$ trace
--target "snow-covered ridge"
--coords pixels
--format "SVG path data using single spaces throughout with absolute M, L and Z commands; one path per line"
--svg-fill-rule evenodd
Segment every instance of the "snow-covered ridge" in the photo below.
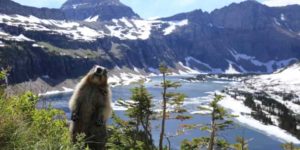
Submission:
M 170 26 L 164 29 L 163 32 L 164 30 L 164 35 L 168 35 L 172 33 L 173 31 L 174 33 L 174 31 L 177 27 L 181 27 L 187 25 L 188 25 L 188 20 L 186 19 L 181 21 L 175 22 L 169 22 Z
M 268 135 L 277 137 L 281 139 L 286 142 L 292 142 L 300 145 L 300 140 L 293 136 L 285 130 L 279 128 L 280 124 L 280 116 L 273 111 L 278 112 L 286 109 L 284 109 L 275 107 L 275 103 L 279 103 L 282 107 L 286 107 L 291 114 L 293 116 L 300 115 L 300 63 L 297 63 L 284 69 L 282 69 L 272 74 L 263 75 L 255 76 L 245 80 L 242 82 L 231 86 L 226 89 L 226 97 L 224 101 L 221 101 L 221 105 L 233 111 L 233 114 L 240 116 L 237 119 L 237 120 L 263 132 L 266 132 Z M 244 104 L 246 98 L 249 94 L 253 96 L 253 100 L 257 108 L 258 104 L 266 117 L 270 118 L 273 125 L 266 125 L 255 119 L 253 117 L 251 112 L 256 112 L 257 110 L 252 110 Z M 272 110 L 266 101 L 273 104 L 275 108 L 272 112 Z M 251 56 L 242 55 L 241 57 L 247 58 Z M 295 128 L 299 129 L 299 125 Z M 263 97 L 264 99 L 260 98 Z
M 172 33 L 178 28 L 183 26 L 188 25 L 188 20 L 175 21 L 148 20 L 123 18 L 119 19 L 114 19 L 111 21 L 99 22 L 99 16 L 91 16 L 87 18 L 82 22 L 78 22 L 62 20 L 42 19 L 32 16 L 10 15 L 0 14 L 0 22 L 10 26 L 21 27 L 28 31 L 46 31 L 52 33 L 65 35 L 71 39 L 76 40 L 93 41 L 99 38 L 109 37 L 116 37 L 122 40 L 135 40 L 139 39 L 144 40 L 148 39 L 151 35 L 153 30 L 159 31 L 163 35 L 167 35 Z M 91 23 L 94 25 L 87 25 Z
M 284 105 L 295 113 L 300 114 L 300 105 L 294 103 L 300 101 L 300 64 L 298 63 L 284 69 L 280 70 L 272 74 L 258 76 L 245 80 L 243 84 L 238 85 L 238 88 L 241 90 L 247 91 L 252 93 L 257 92 L 263 92 L 267 93 L 270 97 L 276 100 L 280 103 Z M 295 97 L 290 100 L 283 100 L 285 99 L 277 94 L 280 93 L 290 93 L 298 96 L 299 97 Z
M 18 42 L 23 41 L 30 41 L 32 42 L 35 41 L 27 37 L 22 34 L 21 34 L 17 36 L 12 35 L 8 33 L 6 33 L 0 30 L 0 39 L 2 39 L 14 41 L 20 41 Z M 0 44 L 2 43 L 3 45 L 3 43 L 1 40 Z
M 300 105 L 293 103 L 295 102 L 299 102 L 300 98 L 298 97 L 293 98 L 289 101 L 284 100 L 283 98 L 273 93 L 291 93 L 300 96 L 300 65 L 299 63 L 291 66 L 285 69 L 281 70 L 269 75 L 262 75 L 245 81 L 245 86 L 245 88 L 249 87 L 247 86 L 246 85 L 254 85 L 255 83 L 255 90 L 258 91 L 264 91 L 279 102 L 283 104 L 294 112 L 298 114 L 300 114 Z

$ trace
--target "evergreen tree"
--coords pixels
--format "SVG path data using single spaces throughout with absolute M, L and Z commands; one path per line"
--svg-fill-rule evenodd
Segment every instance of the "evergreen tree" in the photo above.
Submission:
M 159 70 L 160 68 L 160 72 L 162 75 L 162 80 L 161 87 L 163 88 L 162 97 L 162 104 L 163 102 L 162 109 L 162 117 L 161 130 L 159 140 L 159 150 L 162 150 L 164 146 L 163 145 L 164 137 L 166 137 L 168 142 L 168 148 L 171 149 L 170 146 L 171 146 L 170 139 L 168 138 L 173 137 L 177 135 L 170 135 L 172 136 L 165 135 L 165 132 L 166 120 L 170 118 L 170 112 L 166 111 L 169 106 L 174 106 L 174 110 L 173 111 L 176 115 L 174 119 L 182 120 L 181 121 L 192 118 L 189 116 L 184 114 L 186 111 L 182 106 L 186 96 L 184 94 L 176 92 L 170 92 L 167 90 L 171 89 L 175 89 L 181 86 L 182 85 L 178 82 L 173 82 L 169 80 L 167 80 L 167 76 L 169 72 L 168 68 L 165 64 L 161 64 Z
M 132 149 L 137 150 L 142 150 L 146 149 L 147 145 L 142 141 L 138 139 L 137 135 L 139 135 L 140 134 L 136 133 L 135 125 L 132 125 L 130 121 L 128 121 L 124 120 L 117 116 L 118 115 L 113 114 L 112 119 L 113 117 L 113 124 L 108 127 L 108 134 L 109 136 L 106 144 L 106 148 L 112 150 L 128 150 Z
M 249 140 L 247 140 L 243 137 L 239 136 L 236 138 L 236 142 L 237 143 L 233 144 L 233 148 L 236 150 L 249 150 L 248 145 Z
M 128 133 L 124 135 L 129 135 L 126 140 L 132 139 L 132 142 L 126 142 L 128 143 L 132 143 L 133 148 L 137 149 L 136 145 L 137 146 L 141 147 L 143 149 L 155 149 L 153 142 L 151 130 L 151 118 L 154 113 L 152 109 L 153 105 L 152 104 L 152 97 L 147 90 L 143 84 L 142 84 L 138 87 L 134 88 L 131 90 L 132 94 L 131 99 L 130 101 L 119 100 L 118 103 L 119 105 L 124 107 L 127 108 L 126 113 L 126 115 L 131 119 L 127 121 L 122 120 L 122 119 L 115 116 L 114 117 L 115 122 L 118 128 L 124 128 L 124 131 Z
M 211 116 L 211 123 L 207 125 L 200 124 L 186 125 L 183 127 L 188 129 L 192 129 L 200 127 L 202 129 L 201 130 L 210 132 L 210 136 L 208 137 L 202 137 L 193 139 L 191 143 L 186 140 L 182 143 L 181 147 L 184 149 L 187 147 L 193 147 L 197 149 L 199 149 L 207 147 L 208 150 L 213 150 L 215 147 L 225 149 L 230 147 L 226 140 L 217 137 L 217 133 L 220 131 L 224 130 L 231 126 L 234 123 L 231 119 L 236 116 L 231 115 L 222 107 L 217 104 L 222 100 L 223 96 L 219 95 L 215 95 L 213 101 L 209 104 L 210 108 L 202 107 L 198 108 L 202 111 L 210 111 L 209 115 Z

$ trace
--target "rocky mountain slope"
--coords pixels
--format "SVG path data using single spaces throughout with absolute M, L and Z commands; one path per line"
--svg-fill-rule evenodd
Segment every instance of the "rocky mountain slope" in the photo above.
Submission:
M 93 64 L 99 64 L 120 73 L 125 67 L 137 74 L 156 73 L 160 62 L 165 62 L 177 72 L 232 73 L 257 72 L 272 72 L 298 60 L 300 56 L 300 5 L 275 8 L 271 8 L 254 1 L 248 1 L 237 4 L 233 4 L 209 13 L 198 10 L 169 17 L 155 20 L 143 20 L 128 7 L 116 0 L 90 0 L 86 1 L 78 0 L 69 0 L 59 9 L 54 9 L 55 13 L 63 13 L 64 18 L 57 18 L 53 16 L 41 15 L 44 13 L 32 13 L 36 11 L 47 12 L 51 9 L 41 8 L 43 9 L 22 6 L 9 0 L 0 0 L 0 63 L 2 68 L 8 66 L 12 68 L 9 78 L 9 83 L 18 83 L 39 78 L 55 83 L 70 78 L 77 78 L 85 73 Z M 15 11 L 18 9 L 24 9 L 24 11 Z

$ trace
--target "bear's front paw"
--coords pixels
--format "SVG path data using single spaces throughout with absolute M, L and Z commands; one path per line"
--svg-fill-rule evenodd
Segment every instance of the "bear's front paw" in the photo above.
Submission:
M 79 118 L 78 114 L 76 113 L 72 113 L 71 118 L 72 121 L 77 121 Z

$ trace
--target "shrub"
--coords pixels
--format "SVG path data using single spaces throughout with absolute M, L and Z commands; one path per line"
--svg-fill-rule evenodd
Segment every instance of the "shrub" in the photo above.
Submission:
M 37 109 L 36 105 L 38 101 L 38 97 L 30 92 L 28 92 L 20 96 L 17 96 L 9 98 L 0 98 L 0 145 L 1 149 L 41 149 L 45 150 L 52 149 L 64 149 L 69 150 L 78 149 L 82 149 L 84 146 L 83 141 L 73 145 L 70 141 L 69 133 L 68 129 L 67 120 L 63 111 L 51 108 L 51 107 L 43 109 Z

